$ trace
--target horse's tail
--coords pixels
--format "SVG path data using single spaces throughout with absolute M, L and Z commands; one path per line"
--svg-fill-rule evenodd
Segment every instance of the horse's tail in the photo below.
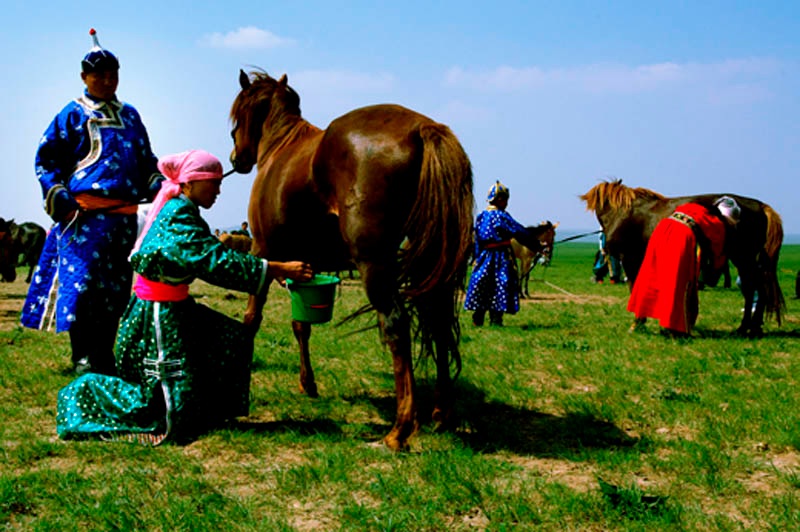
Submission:
M 403 253 L 404 272 L 404 293 L 412 298 L 430 291 L 441 283 L 449 283 L 466 272 L 466 264 L 471 248 L 471 235 L 474 206 L 472 171 L 469 159 L 455 135 L 443 124 L 430 123 L 420 126 L 419 133 L 423 147 L 420 175 L 415 202 L 411 210 L 405 226 L 405 234 L 409 237 Z
M 777 274 L 779 255 L 783 239 L 783 231 L 782 222 L 779 214 L 768 205 L 764 204 L 763 208 L 767 219 L 766 239 L 762 256 L 761 266 L 763 270 L 765 295 L 766 302 L 765 307 L 768 316 L 774 315 L 779 326 L 782 321 L 782 314 L 786 308 L 785 300 L 780 287 Z
M 447 126 L 437 123 L 427 123 L 419 127 L 419 134 L 422 145 L 422 156 L 420 174 L 415 201 L 405 225 L 405 240 L 400 259 L 401 269 L 400 280 L 404 296 L 411 302 L 412 312 L 416 313 L 417 335 L 424 351 L 430 352 L 431 342 L 436 343 L 436 364 L 456 364 L 456 375 L 460 370 L 458 311 L 458 296 L 466 278 L 467 264 L 472 244 L 472 225 L 474 209 L 473 184 L 471 164 L 467 155 L 457 138 Z

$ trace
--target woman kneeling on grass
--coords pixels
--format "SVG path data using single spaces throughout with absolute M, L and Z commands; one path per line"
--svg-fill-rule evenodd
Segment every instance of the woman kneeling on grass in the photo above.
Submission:
M 270 262 L 226 247 L 215 237 L 199 212 L 199 207 L 209 209 L 218 196 L 223 175 L 221 161 L 207 152 L 196 150 L 170 156 L 158 161 L 159 169 L 167 178 L 155 200 L 130 259 L 137 276 L 133 294 L 122 320 L 116 344 L 116 364 L 119 378 L 92 373 L 81 376 L 58 393 L 57 432 L 64 439 L 97 436 L 104 439 L 137 441 L 156 445 L 164 441 L 189 438 L 228 419 L 248 414 L 253 335 L 239 322 L 197 303 L 189 294 L 189 285 L 196 277 L 217 286 L 254 294 L 264 291 L 274 277 L 308 281 L 312 276 L 311 266 L 301 262 Z

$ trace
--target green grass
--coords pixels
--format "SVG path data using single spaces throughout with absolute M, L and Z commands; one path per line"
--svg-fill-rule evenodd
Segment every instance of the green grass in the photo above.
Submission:
M 800 529 L 800 361 L 800 301 L 794 298 L 795 273 L 800 269 L 800 246 L 784 246 L 779 275 L 789 309 L 782 327 L 768 321 L 763 339 L 734 337 L 741 315 L 742 299 L 737 289 L 711 288 L 700 292 L 700 317 L 692 340 L 662 338 L 653 322 L 644 334 L 627 334 L 632 318 L 625 310 L 627 286 L 589 283 L 595 244 L 571 243 L 558 246 L 550 269 L 534 269 L 531 300 L 501 328 L 473 328 L 467 313 L 461 314 L 463 371 L 457 383 L 458 426 L 453 432 L 435 433 L 429 423 L 433 365 L 417 367 L 422 427 L 407 453 L 394 454 L 375 444 L 391 429 L 395 406 L 390 354 L 379 344 L 377 329 L 353 333 L 376 322 L 371 316 L 338 329 L 331 324 L 314 327 L 310 344 L 320 397 L 312 400 L 298 393 L 298 352 L 290 328 L 289 294 L 274 284 L 256 347 L 250 415 L 186 445 L 151 449 L 123 443 L 65 442 L 56 438 L 54 424 L 57 391 L 70 381 L 68 336 L 6 326 L 0 333 L 0 525 L 7 530 L 777 530 Z M 197 282 L 192 290 L 201 301 L 236 317 L 242 316 L 247 298 Z M 346 281 L 337 297 L 335 319 L 359 307 L 365 300 L 359 285 Z M 25 284 L 4 285 L 2 297 L 21 307 Z

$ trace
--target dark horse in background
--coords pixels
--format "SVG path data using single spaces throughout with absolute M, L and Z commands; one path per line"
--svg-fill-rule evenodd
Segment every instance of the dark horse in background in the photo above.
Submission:
M 735 229 L 727 231 L 724 251 L 737 270 L 741 281 L 741 290 L 745 300 L 743 317 L 737 333 L 753 336 L 761 336 L 765 309 L 768 316 L 774 315 L 779 326 L 785 303 L 777 278 L 777 267 L 783 232 L 780 216 L 768 205 L 758 200 L 729 193 L 674 197 L 666 197 L 649 189 L 626 187 L 620 180 L 601 182 L 579 198 L 586 202 L 587 210 L 594 211 L 606 237 L 606 246 L 610 253 L 619 255 L 632 287 L 643 260 L 648 240 L 659 221 L 670 215 L 678 205 L 694 202 L 711 208 L 722 195 L 733 197 L 741 207 L 741 218 Z M 759 293 L 755 311 L 751 310 L 755 291 Z
M 516 239 L 511 239 L 512 251 L 517 262 L 518 288 L 520 297 L 529 299 L 529 282 L 531 274 L 536 265 L 541 264 L 545 267 L 549 266 L 555 241 L 555 230 L 559 224 L 546 221 L 536 226 L 530 226 L 526 227 L 529 233 L 530 239 L 524 243 Z
M 21 264 L 29 267 L 26 282 L 30 283 L 33 272 L 37 264 L 43 248 L 46 236 L 46 230 L 34 222 L 25 222 L 17 225 L 13 219 L 8 221 L 0 218 L 0 275 L 4 281 L 13 282 L 16 278 L 16 267 Z
M 397 105 L 375 105 L 354 110 L 334 119 L 324 131 L 301 118 L 299 95 L 288 85 L 286 74 L 277 81 L 264 72 L 239 73 L 240 91 L 231 107 L 234 147 L 230 158 L 236 172 L 247 173 L 257 165 L 257 174 L 252 188 L 248 216 L 254 239 L 252 254 L 273 260 L 303 260 L 311 263 L 315 271 L 335 271 L 351 260 L 357 267 L 370 305 L 356 314 L 375 309 L 382 339 L 392 353 L 397 407 L 395 424 L 383 441 L 390 449 L 403 449 L 418 427 L 412 346 L 418 338 L 422 355 L 433 356 L 437 373 L 432 419 L 439 426 L 451 425 L 453 382 L 461 368 L 457 298 L 464 282 L 470 249 L 474 202 L 471 163 L 451 129 L 416 112 Z M 300 386 L 311 397 L 318 395 L 309 356 L 310 323 L 291 322 L 300 350 Z M 264 298 L 250 297 L 244 321 L 256 330 L 261 321 Z

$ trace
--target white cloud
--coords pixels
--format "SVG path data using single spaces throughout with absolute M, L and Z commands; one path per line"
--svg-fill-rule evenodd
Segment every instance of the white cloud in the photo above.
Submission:
M 242 49 L 266 49 L 289 45 L 294 43 L 293 39 L 284 38 L 276 35 L 270 32 L 253 26 L 239 28 L 239 29 L 224 34 L 216 32 L 211 34 L 205 35 L 201 41 L 206 45 L 217 48 Z
M 306 91 L 321 87 L 328 91 L 339 90 L 363 92 L 382 91 L 391 89 L 394 84 L 394 77 L 389 74 L 373 74 L 349 71 L 323 70 L 308 70 L 295 73 L 289 77 L 289 84 L 295 87 L 304 87 Z
M 769 91 L 756 91 L 751 88 L 766 83 L 781 70 L 781 63 L 775 60 L 754 58 L 721 61 L 717 63 L 680 63 L 668 62 L 634 66 L 602 63 L 568 68 L 543 69 L 536 66 L 520 67 L 500 66 L 490 70 L 476 71 L 453 67 L 445 73 L 444 84 L 451 87 L 472 89 L 481 92 L 506 92 L 527 91 L 535 89 L 569 89 L 592 93 L 617 93 L 621 94 L 647 92 L 690 85 L 702 85 L 717 89 L 732 86 L 750 85 L 749 94 L 767 96 Z
M 454 124 L 458 123 L 462 124 L 469 123 L 479 124 L 491 119 L 496 112 L 496 110 L 489 107 L 476 104 L 469 103 L 462 100 L 453 100 L 445 103 L 439 110 L 435 118 L 449 124 Z

